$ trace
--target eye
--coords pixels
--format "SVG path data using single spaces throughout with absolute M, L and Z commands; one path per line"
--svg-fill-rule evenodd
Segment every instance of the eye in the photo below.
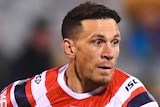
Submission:
M 119 44 L 121 42 L 117 39 L 114 39 L 112 42 L 113 47 L 114 46 Z
M 103 41 L 99 39 L 98 39 L 94 41 L 95 46 L 96 45 L 100 45 Z

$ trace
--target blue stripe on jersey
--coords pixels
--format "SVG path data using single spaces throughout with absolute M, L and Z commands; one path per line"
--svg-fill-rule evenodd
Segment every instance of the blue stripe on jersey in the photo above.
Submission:
M 31 107 L 31 106 L 26 96 L 25 89 L 26 81 L 20 81 L 20 83 L 15 86 L 15 92 L 14 90 L 15 96 L 15 98 L 17 103 L 19 107 Z
M 137 96 L 129 102 L 127 107 L 139 107 L 147 103 L 155 101 L 153 97 L 147 92 L 145 92 L 141 93 L 141 94 Z

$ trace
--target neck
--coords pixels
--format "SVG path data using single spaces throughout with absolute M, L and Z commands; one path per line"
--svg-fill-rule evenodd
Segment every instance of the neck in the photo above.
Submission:
M 83 93 L 91 91 L 99 87 L 99 86 L 94 84 L 91 82 L 87 82 L 79 77 L 76 70 L 75 70 L 73 66 L 72 68 L 70 64 L 65 74 L 64 79 L 67 86 L 73 91 L 77 93 Z

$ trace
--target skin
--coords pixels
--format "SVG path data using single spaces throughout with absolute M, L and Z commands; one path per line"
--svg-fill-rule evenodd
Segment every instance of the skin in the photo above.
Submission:
M 120 33 L 118 25 L 113 19 L 109 18 L 107 19 L 89 19 L 81 21 L 82 25 L 82 31 L 76 35 L 78 39 L 74 40 L 68 39 L 64 39 L 63 43 L 63 47 L 64 51 L 69 59 L 69 66 L 66 72 L 65 77 L 64 79 L 69 88 L 73 91 L 77 93 L 82 93 L 91 91 L 101 86 L 106 85 L 109 83 L 112 77 L 114 70 L 116 66 L 117 59 L 119 55 L 119 47 L 121 36 L 120 38 Z

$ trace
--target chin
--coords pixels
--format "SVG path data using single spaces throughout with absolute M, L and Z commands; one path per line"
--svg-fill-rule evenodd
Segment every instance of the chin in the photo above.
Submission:
M 105 78 L 101 79 L 97 81 L 93 82 L 99 86 L 103 86 L 108 84 L 111 80 L 111 78 Z

